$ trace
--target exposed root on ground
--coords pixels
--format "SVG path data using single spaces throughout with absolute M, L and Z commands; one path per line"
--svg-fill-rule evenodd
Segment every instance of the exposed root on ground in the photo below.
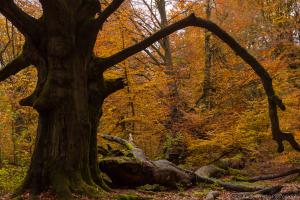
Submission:
M 295 174 L 299 174 L 300 172 L 300 168 L 295 168 L 297 169 L 292 169 L 282 173 L 276 174 L 272 174 L 260 176 L 256 176 L 251 178 L 245 179 L 242 180 L 244 181 L 251 182 L 255 182 L 259 181 L 275 179 L 284 177 L 289 176 Z

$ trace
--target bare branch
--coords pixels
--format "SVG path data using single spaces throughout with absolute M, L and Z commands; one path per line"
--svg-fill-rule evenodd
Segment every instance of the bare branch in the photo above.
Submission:
M 0 13 L 1 13 L 22 33 L 27 36 L 31 36 L 33 39 L 34 31 L 38 31 L 38 25 L 37 20 L 26 13 L 15 4 L 13 0 L 0 0 Z
M 142 51 L 156 42 L 169 35 L 176 31 L 184 28 L 188 26 L 191 26 L 191 22 L 193 22 L 195 17 L 194 16 L 192 17 L 190 16 L 171 25 L 155 33 L 141 42 L 127 48 L 105 59 L 105 66 L 108 68 L 116 64 L 141 51 Z
M 159 26 L 157 30 L 156 28 L 155 26 L 154 28 L 150 26 L 148 22 L 145 21 L 145 19 L 136 13 L 133 13 L 135 17 L 139 19 L 141 21 L 137 21 L 136 19 L 131 19 L 132 22 L 132 20 L 145 30 L 148 34 L 152 34 L 154 32 L 159 29 L 161 28 Z
M 113 0 L 111 4 L 102 12 L 101 13 L 99 17 L 97 19 L 97 25 L 101 27 L 106 20 L 120 7 L 125 0 Z
M 144 49 L 144 51 L 156 64 L 157 65 L 161 65 L 162 63 L 151 53 L 148 49 Z M 137 43 L 139 42 L 135 39 L 132 40 Z
M 161 24 L 155 13 L 154 14 L 153 10 L 148 3 L 144 0 L 142 0 L 148 9 L 150 13 L 150 16 L 148 16 L 150 19 L 152 23 L 152 25 L 153 25 L 158 29 L 162 28 Z M 146 22 L 145 18 L 144 18 L 146 14 L 143 12 L 139 14 L 138 10 L 134 7 L 132 3 L 131 2 L 131 7 L 133 11 L 134 16 L 138 18 L 141 22 L 142 21 L 145 26 L 143 27 L 149 29 L 149 30 L 153 30 L 151 26 L 150 27 L 149 22 Z M 143 17 L 141 16 L 142 14 L 143 16 Z
M 278 152 L 284 151 L 283 141 L 289 142 L 294 149 L 300 151 L 300 145 L 296 141 L 293 135 L 289 133 L 283 133 L 280 129 L 279 121 L 277 111 L 277 105 L 280 109 L 285 110 L 285 107 L 281 99 L 276 95 L 272 85 L 272 79 L 268 73 L 260 63 L 244 48 L 231 36 L 226 32 L 214 23 L 210 21 L 197 17 L 193 13 L 191 15 L 173 24 L 166 27 L 155 33 L 151 36 L 141 42 L 131 46 L 109 57 L 102 60 L 101 65 L 105 68 L 101 70 L 109 69 L 112 66 L 117 64 L 143 50 L 150 46 L 154 43 L 171 34 L 181 29 L 191 26 L 197 27 L 204 28 L 208 30 L 213 33 L 223 41 L 239 56 L 248 64 L 251 66 L 251 67 L 260 78 L 263 84 L 266 93 L 268 97 L 269 109 L 269 115 L 271 122 L 273 139 L 277 142 L 278 146 Z
M 151 16 L 151 20 L 153 17 L 155 21 L 159 26 L 160 27 L 162 27 L 160 20 L 158 19 L 156 15 L 153 11 L 153 10 L 148 3 L 144 0 L 142 0 L 143 2 L 146 6 L 148 10 L 151 14 L 152 18 Z
M 30 63 L 22 54 L 20 55 L 8 64 L 2 69 L 0 71 L 0 82 L 5 80 L 12 75 L 14 75 L 23 69 L 24 69 L 29 66 L 30 66 Z
M 146 37 L 148 36 L 145 36 L 143 32 L 137 24 L 135 20 L 131 18 L 130 19 L 130 20 L 135 27 L 140 33 L 139 35 L 144 39 L 148 38 Z M 160 56 L 163 60 L 164 56 L 157 47 L 156 47 L 153 43 L 150 47 L 156 51 L 159 56 Z M 163 45 L 161 43 L 161 41 L 157 41 L 161 44 L 159 45 Z M 151 32 L 147 32 L 150 33 L 151 35 Z M 135 41 L 136 43 L 138 42 L 136 41 Z M 140 26 L 142 26 L 141 24 Z
M 111 4 L 106 7 L 103 12 L 99 13 L 99 14 L 98 18 L 92 18 L 92 20 L 84 26 L 83 30 L 81 30 L 83 34 L 82 37 L 89 37 L 90 39 L 89 44 L 86 46 L 90 49 L 89 50 L 93 49 L 94 45 L 95 42 L 98 35 L 99 30 L 101 30 L 103 25 L 108 18 L 115 12 L 117 11 L 117 10 L 122 4 L 125 0 L 113 0 Z

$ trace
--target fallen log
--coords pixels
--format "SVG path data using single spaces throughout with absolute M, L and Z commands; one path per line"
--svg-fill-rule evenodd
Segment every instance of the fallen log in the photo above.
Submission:
M 103 138 L 109 141 L 115 142 L 124 146 L 130 151 L 133 156 L 132 158 L 126 157 L 110 157 L 106 159 L 101 160 L 99 164 L 100 169 L 110 177 L 115 185 L 118 186 L 136 187 L 148 184 L 158 184 L 174 188 L 180 185 L 188 186 L 192 185 L 192 181 L 193 177 L 188 172 L 181 169 L 172 163 L 166 160 L 151 161 L 147 159 L 143 151 L 132 143 L 118 137 L 107 135 L 102 135 Z
M 142 149 L 136 147 L 133 143 L 128 142 L 128 141 L 121 138 L 109 135 L 103 135 L 102 137 L 107 140 L 109 141 L 116 142 L 124 146 L 129 150 L 130 150 L 134 157 L 137 161 L 144 162 L 148 161 Z
M 192 185 L 192 179 L 193 177 L 183 171 L 177 169 L 172 166 L 159 162 L 137 162 L 134 158 L 120 157 L 111 157 L 113 158 L 102 159 L 99 165 L 100 169 L 110 177 L 113 183 L 117 187 L 135 187 L 142 186 L 148 184 L 157 184 L 173 188 L 175 188 L 179 185 L 189 186 Z
M 226 182 L 213 178 L 182 169 L 167 160 L 162 160 L 152 161 L 147 158 L 142 150 L 126 140 L 114 136 L 106 135 L 101 136 L 108 141 L 115 142 L 124 146 L 132 153 L 132 157 L 127 157 L 123 156 L 119 157 L 110 157 L 102 159 L 99 164 L 100 169 L 109 176 L 116 187 L 136 187 L 148 184 L 157 184 L 173 188 L 177 188 L 178 186 L 185 187 L 190 187 L 200 182 L 202 183 L 213 184 L 220 186 L 227 190 L 239 192 L 256 192 L 260 194 L 273 194 L 281 190 L 282 186 L 264 187 L 250 186 L 239 183 L 232 183 Z

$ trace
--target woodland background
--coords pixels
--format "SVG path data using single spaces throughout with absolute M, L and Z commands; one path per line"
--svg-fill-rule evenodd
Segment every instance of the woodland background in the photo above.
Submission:
M 198 28 L 189 28 L 170 36 L 167 40 L 162 40 L 136 56 L 127 60 L 120 65 L 106 72 L 106 77 L 124 77 L 128 86 L 107 98 L 103 108 L 103 114 L 99 131 L 99 144 L 106 146 L 100 134 L 113 134 L 127 139 L 132 135 L 134 143 L 144 150 L 149 158 L 168 158 L 186 168 L 201 166 L 209 163 L 227 154 L 246 157 L 248 169 L 254 173 L 257 169 L 266 171 L 270 166 L 300 165 L 300 158 L 296 151 L 288 149 L 282 154 L 276 154 L 276 146 L 272 139 L 267 109 L 267 100 L 259 79 L 250 68 L 217 38 Z M 209 18 L 232 35 L 258 59 L 272 76 L 275 89 L 286 105 L 287 111 L 279 113 L 283 131 L 292 132 L 300 141 L 300 2 L 296 0 L 213 0 L 205 1 L 177 0 L 167 1 L 167 21 L 163 21 L 159 14 L 159 8 L 149 1 L 139 0 L 131 0 L 126 2 L 110 20 L 113 25 L 104 27 L 105 34 L 99 35 L 95 48 L 97 54 L 103 56 L 111 55 L 137 42 L 166 25 L 179 20 L 193 12 L 204 18 Z M 37 115 L 32 109 L 20 106 L 18 100 L 32 93 L 36 83 L 36 70 L 29 68 L 0 84 L 0 195 L 10 192 L 22 181 L 29 163 L 34 144 Z M 4 17 L 0 16 L 0 68 L 17 56 L 25 39 Z M 36 2 L 19 0 L 19 5 L 29 13 L 36 16 L 41 14 L 40 6 Z

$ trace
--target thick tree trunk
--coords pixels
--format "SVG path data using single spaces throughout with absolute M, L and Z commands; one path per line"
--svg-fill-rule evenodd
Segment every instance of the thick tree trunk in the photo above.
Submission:
M 97 159 L 95 152 L 97 142 L 96 137 L 98 122 L 100 115 L 100 99 L 97 101 L 92 101 L 89 93 L 94 92 L 88 90 L 88 79 L 86 69 L 88 59 L 84 58 L 80 59 L 80 56 L 74 56 L 69 61 L 49 58 L 49 64 L 48 69 L 55 69 L 49 71 L 47 80 L 43 89 L 41 99 L 37 101 L 34 106 L 39 112 L 39 122 L 36 143 L 30 167 L 24 184 L 22 189 L 30 189 L 37 193 L 47 190 L 51 185 L 61 197 L 70 196 L 71 192 L 82 193 L 91 193 L 94 189 L 96 181 L 100 185 L 102 183 L 96 167 Z M 61 76 L 58 83 L 57 76 Z
M 37 140 L 30 168 L 25 182 L 24 189 L 30 189 L 37 193 L 47 190 L 49 186 L 53 186 L 55 191 L 63 196 L 70 195 L 71 191 L 76 191 L 76 187 L 79 188 L 85 184 L 92 183 L 88 163 L 88 157 L 89 153 L 85 147 L 89 144 L 88 133 L 84 128 L 84 125 L 78 125 L 75 121 L 75 113 L 68 113 L 62 107 L 62 111 L 54 111 L 48 114 L 40 114 Z
M 71 192 L 98 196 L 100 187 L 104 187 L 97 164 L 97 129 L 101 115 L 101 107 L 104 100 L 108 95 L 123 87 L 122 80 L 110 81 L 103 80 L 103 73 L 106 68 L 97 62 L 97 58 L 93 57 L 93 50 L 96 38 L 101 26 L 112 13 L 120 6 L 123 1 L 115 1 L 102 12 L 98 0 L 67 1 L 40 1 L 43 9 L 43 16 L 39 19 L 35 19 L 25 13 L 11 1 L 0 0 L 0 12 L 6 16 L 25 36 L 25 43 L 22 54 L 6 66 L 5 71 L 1 70 L 0 81 L 33 64 L 38 70 L 38 80 L 36 89 L 32 95 L 22 100 L 20 104 L 24 106 L 31 106 L 39 112 L 39 121 L 35 146 L 29 170 L 24 182 L 16 194 L 19 194 L 26 190 L 37 194 L 52 187 L 61 199 L 71 199 Z M 100 17 L 94 17 L 101 12 Z
M 97 150 L 97 130 L 102 112 L 101 108 L 105 98 L 112 93 L 125 87 L 121 79 L 111 81 L 103 79 L 102 73 L 92 73 L 85 69 L 92 69 L 95 60 L 86 58 L 78 59 L 81 56 L 73 56 L 76 58 L 72 62 L 64 64 L 65 61 L 60 61 L 61 65 L 56 66 L 67 71 L 53 74 L 53 81 L 49 83 L 49 78 L 45 83 L 47 91 L 42 91 L 43 99 L 34 104 L 39 113 L 39 122 L 36 143 L 30 167 L 21 192 L 27 189 L 31 190 L 35 193 L 39 193 L 52 187 L 59 196 L 63 199 L 68 199 L 72 193 L 86 194 L 90 196 L 97 196 L 101 195 L 101 188 L 108 189 L 102 180 L 98 165 Z M 56 76 L 60 76 L 60 80 L 65 80 L 64 83 L 57 84 L 56 80 Z M 46 97 L 50 94 L 55 96 Z M 40 81 L 43 78 L 39 77 Z

